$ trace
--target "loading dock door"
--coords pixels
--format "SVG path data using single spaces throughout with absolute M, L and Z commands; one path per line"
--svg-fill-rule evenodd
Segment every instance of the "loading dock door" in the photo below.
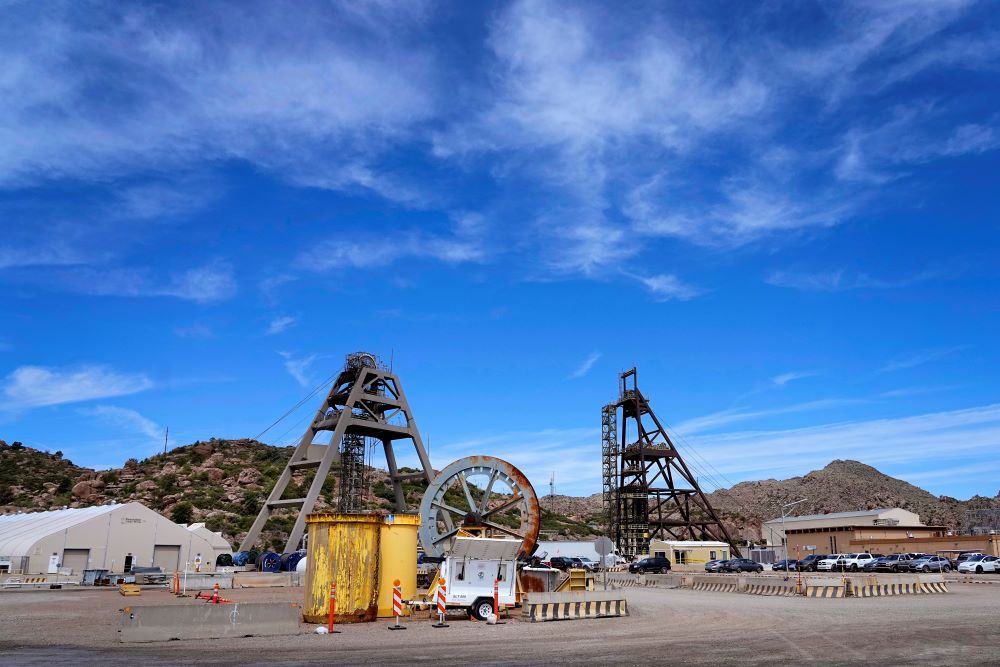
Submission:
M 74 574 L 80 574 L 88 567 L 89 553 L 89 549 L 65 549 L 63 553 L 62 564 L 63 569 L 70 568 Z
M 152 566 L 156 567 L 160 567 L 164 573 L 171 573 L 179 569 L 180 549 L 180 545 L 154 545 L 153 560 Z

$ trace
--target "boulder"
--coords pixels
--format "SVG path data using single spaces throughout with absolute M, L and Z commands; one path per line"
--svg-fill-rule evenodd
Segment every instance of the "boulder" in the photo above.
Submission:
M 73 496 L 83 501 L 90 501 L 95 500 L 100 497 L 100 488 L 95 485 L 93 480 L 79 482 L 73 486 L 72 491 Z
M 208 456 L 213 452 L 213 447 L 211 443 L 201 443 L 194 446 L 193 451 L 203 456 Z
M 246 485 L 255 484 L 259 481 L 261 474 L 257 469 L 251 468 L 245 468 L 240 474 L 237 481 L 241 485 Z
M 225 476 L 224 471 L 218 468 L 206 468 L 203 470 L 208 476 L 209 480 L 214 481 L 218 481 L 222 480 Z
M 152 490 L 157 488 L 157 483 L 152 480 L 146 480 L 137 484 L 136 489 L 142 491 L 147 491 Z

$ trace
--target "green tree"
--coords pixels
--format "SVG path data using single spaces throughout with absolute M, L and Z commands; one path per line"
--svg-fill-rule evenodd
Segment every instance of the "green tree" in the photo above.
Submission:
M 194 514 L 194 507 L 190 502 L 184 501 L 176 504 L 172 511 L 172 519 L 175 523 L 184 524 L 188 524 L 192 523 Z

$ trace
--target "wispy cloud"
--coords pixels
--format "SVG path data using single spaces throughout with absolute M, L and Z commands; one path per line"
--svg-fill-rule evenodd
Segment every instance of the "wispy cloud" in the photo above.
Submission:
M 133 298 L 146 298 L 165 297 L 191 301 L 202 304 L 211 304 L 232 298 L 237 292 L 237 285 L 232 265 L 223 261 L 215 261 L 202 266 L 174 273 L 167 278 L 158 278 L 150 269 L 78 267 L 27 276 L 23 279 L 46 290 L 66 291 L 95 296 L 107 296 Z
M 267 335 L 274 335 L 285 331 L 298 323 L 299 318 L 295 316 L 283 315 L 278 315 L 271 320 L 265 333 Z
M 894 279 L 879 279 L 862 272 L 851 272 L 842 269 L 828 272 L 798 272 L 781 270 L 771 272 L 764 281 L 771 285 L 805 291 L 824 291 L 833 292 L 860 289 L 892 289 L 908 287 L 941 277 L 942 273 L 935 271 L 926 271 L 910 276 Z
M 947 358 L 963 350 L 968 349 L 968 345 L 961 345 L 959 346 L 925 349 L 903 356 L 899 357 L 887 363 L 878 370 L 879 373 L 885 373 L 913 368 Z
M 586 376 L 601 357 L 601 353 L 596 351 L 589 354 L 586 358 L 569 376 L 570 379 L 577 379 Z
M 196 322 L 188 326 L 174 327 L 174 334 L 182 338 L 211 338 L 214 334 L 212 328 L 206 324 L 200 322 Z
M 682 301 L 692 299 L 702 294 L 702 290 L 681 280 L 677 276 L 670 274 L 660 274 L 648 276 L 633 276 L 645 286 L 656 301 L 663 301 L 678 300 Z
M 277 353 L 285 359 L 284 364 L 285 369 L 302 387 L 309 387 L 316 383 L 312 375 L 311 370 L 311 366 L 321 357 L 316 354 L 309 355 L 305 357 L 297 357 L 291 353 L 287 352 Z
M 154 442 L 162 443 L 165 435 L 165 429 L 136 411 L 131 409 L 107 405 L 100 405 L 89 408 L 82 408 L 78 411 L 83 415 L 95 417 L 117 428 L 135 432 Z
M 771 382 L 774 386 L 783 387 L 792 382 L 797 380 L 815 377 L 819 373 L 812 371 L 794 371 L 777 375 L 771 378 Z
M 327 271 L 337 269 L 366 268 L 382 268 L 404 259 L 431 259 L 453 264 L 478 261 L 487 254 L 476 238 L 465 234 L 434 235 L 415 233 L 395 235 L 391 240 L 354 241 L 342 239 L 330 239 L 314 244 L 299 256 L 297 263 L 313 271 Z
M 733 432 L 690 437 L 691 444 L 722 473 L 736 481 L 803 473 L 823 466 L 835 459 L 855 459 L 877 467 L 890 474 L 908 479 L 910 473 L 919 474 L 929 467 L 938 468 L 952 461 L 965 465 L 970 458 L 991 458 L 1000 446 L 1000 404 L 895 418 L 840 422 L 793 429 Z M 988 473 L 982 479 L 987 485 L 995 482 Z M 760 457 L 759 452 L 768 452 L 770 456 Z M 993 493 L 995 486 L 983 490 Z
M 862 399 L 850 399 L 833 398 L 812 401 L 774 408 L 755 410 L 749 410 L 736 408 L 717 412 L 703 416 L 689 419 L 679 423 L 671 428 L 682 435 L 695 434 L 715 430 L 722 426 L 769 417 L 794 413 L 823 410 L 852 404 L 863 403 Z
M 123 373 L 102 365 L 91 365 L 72 368 L 57 368 L 37 366 L 20 366 L 6 377 L 0 407 L 10 410 L 16 410 L 71 403 L 134 394 L 151 388 L 154 384 L 147 376 L 137 373 Z

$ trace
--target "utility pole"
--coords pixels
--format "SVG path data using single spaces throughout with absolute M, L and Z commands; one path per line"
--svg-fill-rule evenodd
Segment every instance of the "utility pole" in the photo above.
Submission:
M 169 436 L 169 426 L 167 426 L 166 429 L 165 433 L 164 446 L 164 455 L 168 454 L 167 453 L 167 451 Z
M 553 471 L 550 476 L 550 512 L 555 512 L 555 484 L 554 480 L 555 478 L 555 474 Z
M 788 559 L 787 536 L 785 532 L 785 527 L 784 520 L 787 513 L 787 509 L 806 501 L 808 498 L 804 498 L 781 506 L 782 545 L 783 559 L 785 562 L 785 581 L 788 577 Z

